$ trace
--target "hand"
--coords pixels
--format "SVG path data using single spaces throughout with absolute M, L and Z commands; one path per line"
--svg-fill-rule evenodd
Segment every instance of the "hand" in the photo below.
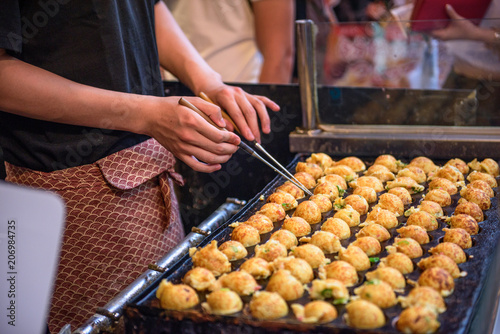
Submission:
M 451 21 L 447 27 L 442 29 L 434 30 L 429 33 L 432 37 L 442 40 L 472 40 L 476 39 L 476 35 L 479 28 L 470 21 L 461 16 L 453 9 L 451 5 L 447 4 L 445 8 L 449 17 L 450 17 Z

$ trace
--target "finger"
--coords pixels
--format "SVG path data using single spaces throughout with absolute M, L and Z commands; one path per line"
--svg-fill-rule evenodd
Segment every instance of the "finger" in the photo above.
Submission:
M 225 163 L 231 158 L 233 153 L 221 154 L 213 153 L 204 149 L 204 148 L 194 146 L 189 149 L 189 151 L 185 153 L 195 157 L 196 158 L 201 162 L 211 165 L 216 164 L 221 164 Z
M 212 164 L 212 165 L 200 162 L 195 157 L 187 155 L 179 155 L 178 158 L 195 171 L 207 173 L 211 173 L 221 169 L 221 165 L 219 164 Z
M 250 95 L 245 93 L 244 95 L 236 95 L 236 101 L 241 110 L 248 125 L 250 129 L 251 133 L 247 133 L 244 137 L 251 141 L 255 140 L 260 141 L 260 131 L 258 119 L 257 115 L 257 111 L 254 106 L 249 100 Z
M 219 106 L 216 105 L 203 100 L 204 99 L 198 98 L 193 98 L 188 100 L 201 111 L 206 115 L 218 126 L 222 128 L 225 128 L 227 124 L 226 123 L 222 116 L 221 110 Z
M 249 126 L 247 119 L 243 112 L 242 108 L 239 104 L 235 97 L 229 97 L 231 98 L 224 99 L 222 104 L 221 103 L 232 119 L 241 131 L 241 135 L 245 137 L 247 140 L 252 141 L 256 138 L 255 137 L 252 130 Z
M 263 102 L 266 107 L 276 112 L 280 110 L 280 106 L 276 103 L 270 99 L 264 96 L 256 95 L 254 95 L 256 98 Z
M 446 4 L 445 8 L 448 15 L 451 19 L 464 19 L 464 17 L 463 17 L 457 13 L 454 9 L 450 4 Z
M 222 156 L 227 155 L 229 156 L 233 154 L 238 150 L 238 146 L 234 144 L 227 142 L 225 138 L 227 136 L 236 137 L 239 142 L 241 140 L 235 134 L 227 131 L 221 131 L 216 129 L 217 133 L 221 135 L 214 138 L 221 138 L 221 140 L 216 139 L 216 141 L 213 141 L 204 134 L 199 132 L 194 131 L 190 133 L 186 134 L 181 137 L 180 149 L 184 152 L 191 154 L 196 150 L 196 152 L 200 152 L 199 149 L 201 149 L 212 154 Z M 204 159 L 203 161 L 210 163 L 220 163 L 225 161 L 216 161 L 208 160 Z M 202 157 L 195 154 L 198 157 Z

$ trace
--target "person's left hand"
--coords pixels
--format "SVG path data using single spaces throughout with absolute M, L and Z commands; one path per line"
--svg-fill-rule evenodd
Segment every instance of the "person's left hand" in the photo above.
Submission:
M 460 15 L 455 11 L 451 5 L 447 4 L 445 8 L 447 13 L 451 20 L 446 28 L 434 30 L 428 33 L 434 38 L 442 40 L 475 39 L 475 33 L 478 27 L 471 22 Z

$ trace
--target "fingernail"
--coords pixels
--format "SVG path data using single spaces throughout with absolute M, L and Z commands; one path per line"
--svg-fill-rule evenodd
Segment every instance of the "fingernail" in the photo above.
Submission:
M 252 132 L 251 131 L 247 131 L 246 134 L 246 136 L 245 136 L 248 140 L 252 141 L 256 139 L 255 138 Z

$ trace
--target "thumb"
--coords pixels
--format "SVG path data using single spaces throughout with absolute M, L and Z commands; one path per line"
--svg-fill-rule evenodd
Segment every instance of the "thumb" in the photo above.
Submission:
M 452 19 L 456 19 L 456 20 L 460 19 L 464 19 L 464 17 L 460 16 L 454 9 L 450 4 L 446 4 L 445 8 L 447 13 L 451 20 Z

